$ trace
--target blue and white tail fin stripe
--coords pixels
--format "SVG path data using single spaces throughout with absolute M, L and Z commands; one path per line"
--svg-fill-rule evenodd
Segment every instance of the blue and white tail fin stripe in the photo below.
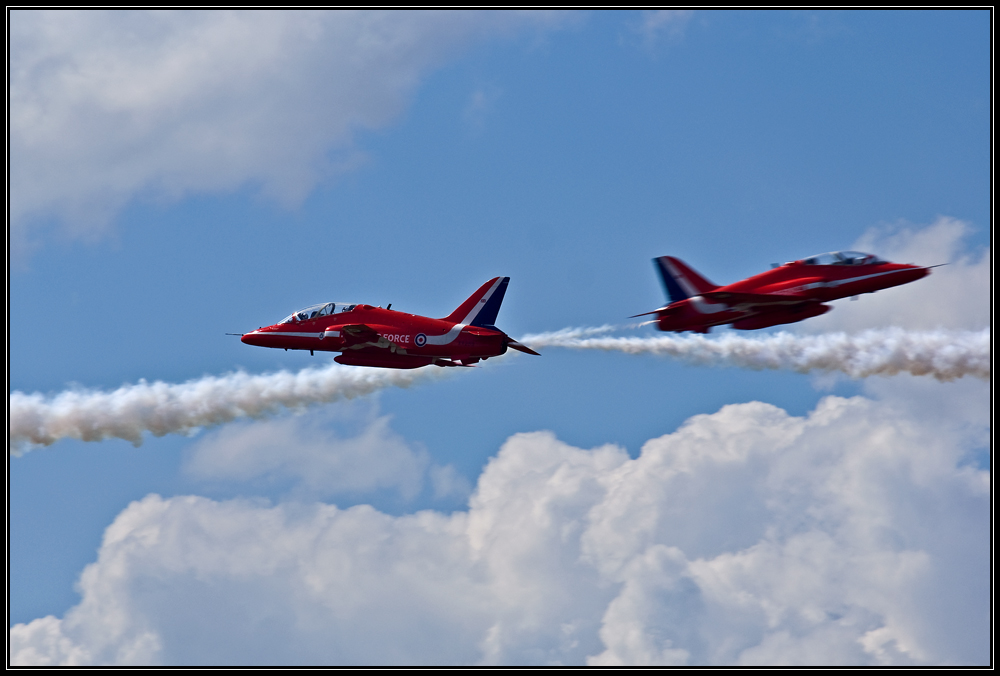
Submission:
M 679 259 L 667 255 L 653 259 L 659 273 L 667 295 L 671 303 L 679 301 L 711 291 L 719 287 L 702 277 Z
M 492 328 L 496 321 L 509 281 L 510 277 L 501 277 L 489 290 L 477 304 L 478 310 L 473 310 L 463 323 L 474 326 Z
M 459 324 L 489 328 L 493 328 L 509 282 L 510 277 L 497 277 L 487 282 L 444 320 Z

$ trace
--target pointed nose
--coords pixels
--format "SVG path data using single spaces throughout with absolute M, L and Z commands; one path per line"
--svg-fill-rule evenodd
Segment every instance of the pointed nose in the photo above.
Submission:
M 909 283 L 925 277 L 930 274 L 930 268 L 928 267 L 907 264 L 901 266 L 900 271 L 898 275 L 903 281 L 896 283 Z
M 256 331 L 242 335 L 241 340 L 244 344 L 257 346 L 261 346 L 263 343 L 263 337 Z

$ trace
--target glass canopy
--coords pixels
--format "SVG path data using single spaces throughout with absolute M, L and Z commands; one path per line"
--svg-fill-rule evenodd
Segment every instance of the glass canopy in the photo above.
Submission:
M 802 260 L 803 263 L 809 265 L 865 265 L 885 262 L 871 254 L 853 251 L 843 251 L 825 253 L 809 257 Z
M 293 313 L 278 323 L 280 324 L 301 322 L 337 313 L 348 312 L 355 308 L 357 304 L 345 303 L 331 303 L 313 305 Z

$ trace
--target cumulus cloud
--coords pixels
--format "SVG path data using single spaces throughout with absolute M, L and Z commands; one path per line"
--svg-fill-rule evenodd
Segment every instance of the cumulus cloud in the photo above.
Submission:
M 432 464 L 427 450 L 409 443 L 391 429 L 389 416 L 378 416 L 374 407 L 346 406 L 272 420 L 235 423 L 201 438 L 188 451 L 184 470 L 195 479 L 217 482 L 245 482 L 258 480 L 291 486 L 292 493 L 299 499 L 364 493 L 386 488 L 394 489 L 405 499 L 412 499 L 423 489 L 426 479 L 430 478 L 436 499 L 453 495 L 467 497 L 472 488 L 452 467 Z
M 324 178 L 358 162 L 351 142 L 355 131 L 385 126 L 399 115 L 424 75 L 473 41 L 516 33 L 530 27 L 549 28 L 564 20 L 560 14 L 531 12 L 199 11 L 122 12 L 118 11 L 53 12 L 16 10 L 10 16 L 10 216 L 12 245 L 23 250 L 32 226 L 55 219 L 71 235 L 90 238 L 105 232 L 113 215 L 135 196 L 172 200 L 193 192 L 229 191 L 248 184 L 284 204 L 296 204 Z
M 956 424 L 922 418 L 909 400 L 827 397 L 803 418 L 761 402 L 731 405 L 690 419 L 677 431 L 649 441 L 634 460 L 616 445 L 578 450 L 545 431 L 511 436 L 483 471 L 467 511 L 445 514 L 431 510 L 393 518 L 364 505 L 351 508 L 151 495 L 127 507 L 107 530 L 96 561 L 80 577 L 81 603 L 60 618 L 48 617 L 10 628 L 11 664 L 296 664 L 987 664 L 990 658 L 990 473 L 969 462 L 967 425 L 988 431 L 989 416 Z M 986 383 L 933 384 L 939 396 L 987 396 Z
M 897 224 L 871 228 L 852 245 L 852 249 L 871 252 L 894 262 L 934 265 L 947 264 L 933 269 L 930 276 L 912 283 L 861 296 L 855 303 L 846 299 L 835 302 L 834 311 L 798 324 L 802 331 L 819 333 L 834 330 L 854 331 L 889 326 L 918 330 L 940 329 L 979 330 L 990 326 L 990 285 L 991 252 L 986 248 L 973 250 L 965 243 L 973 230 L 969 223 L 943 216 L 928 226 Z
M 966 429 L 970 435 L 969 442 L 987 446 L 990 440 L 989 429 L 982 421 L 990 420 L 992 407 L 988 391 L 983 389 L 987 383 L 971 380 L 955 381 L 947 390 L 949 396 L 941 396 L 941 390 L 934 381 L 913 376 L 902 376 L 894 378 L 871 378 L 863 382 L 862 389 L 867 396 L 888 402 L 908 415 L 914 416 L 931 425 L 944 425 L 956 430 Z

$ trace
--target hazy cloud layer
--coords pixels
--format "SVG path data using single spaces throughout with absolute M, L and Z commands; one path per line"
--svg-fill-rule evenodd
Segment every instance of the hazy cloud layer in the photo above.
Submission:
M 695 416 L 674 433 L 649 441 L 635 460 L 615 445 L 586 450 L 570 447 L 546 431 L 512 436 L 484 469 L 466 512 L 389 516 L 364 505 L 344 510 L 328 504 L 271 504 L 151 495 L 127 507 L 107 530 L 98 558 L 81 577 L 82 601 L 62 618 L 46 617 L 10 629 L 12 663 L 336 664 L 986 664 L 989 659 L 989 473 L 970 462 L 974 441 L 988 438 L 988 413 L 956 422 L 923 418 L 920 399 L 827 398 L 803 419 L 760 401 L 728 406 L 713 414 Z M 944 385 L 925 380 L 939 398 L 982 400 L 988 385 L 973 380 Z
M 642 47 L 651 53 L 658 43 L 664 40 L 668 41 L 675 41 L 682 38 L 694 13 L 692 10 L 651 10 L 642 12 L 641 21 L 633 28 L 641 39 Z
M 889 326 L 920 330 L 943 328 L 957 330 L 979 330 L 990 326 L 990 280 L 991 254 L 988 248 L 973 250 L 968 247 L 966 241 L 973 227 L 964 221 L 942 216 L 929 226 L 898 224 L 871 228 L 852 245 L 852 249 L 871 252 L 894 262 L 934 265 L 947 264 L 933 269 L 930 276 L 912 283 L 861 296 L 855 303 L 846 299 L 835 302 L 833 311 L 795 325 L 804 332 L 853 331 Z
M 549 28 L 563 21 L 563 15 L 542 12 L 192 11 L 123 12 L 119 11 L 17 11 L 10 16 L 10 210 L 12 243 L 18 251 L 31 241 L 30 227 L 52 218 L 73 236 L 94 237 L 105 231 L 115 213 L 136 196 L 173 200 L 193 192 L 229 191 L 249 183 L 280 203 L 297 204 L 321 180 L 358 162 L 358 154 L 350 148 L 353 132 L 383 126 L 398 116 L 425 74 L 474 40 L 513 34 L 529 27 Z
M 430 478 L 433 495 L 439 498 L 451 495 L 467 498 L 472 489 L 452 467 L 433 464 L 426 449 L 409 443 L 391 429 L 389 416 L 377 416 L 375 407 L 340 406 L 272 420 L 236 422 L 201 438 L 189 449 L 185 465 L 186 472 L 195 479 L 216 482 L 263 482 L 286 485 L 297 499 L 316 499 L 338 495 L 367 493 L 386 488 L 395 490 L 405 499 L 416 497 Z

